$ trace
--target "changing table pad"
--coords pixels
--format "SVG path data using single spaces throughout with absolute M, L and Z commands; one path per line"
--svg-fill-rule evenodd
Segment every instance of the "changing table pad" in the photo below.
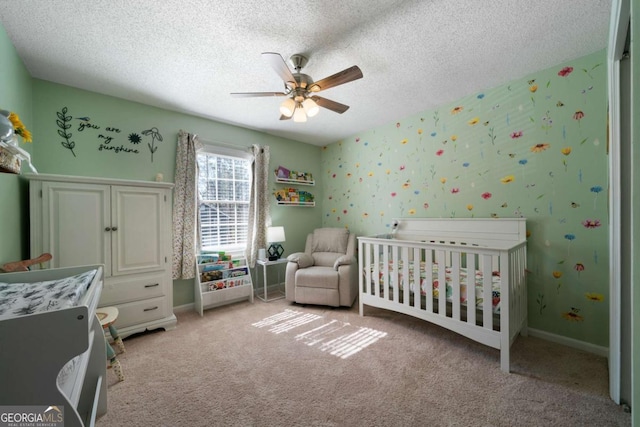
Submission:
M 91 283 L 97 271 L 95 269 L 58 280 L 24 283 L 7 283 L 1 281 L 2 277 L 0 274 L 0 319 L 15 317 L 46 311 L 63 309 L 77 305 Z

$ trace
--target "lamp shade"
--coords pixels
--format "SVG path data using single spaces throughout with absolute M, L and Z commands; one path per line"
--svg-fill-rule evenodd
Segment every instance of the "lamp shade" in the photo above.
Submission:
M 319 112 L 319 108 L 317 104 L 313 99 L 307 98 L 302 103 L 303 106 L 306 113 L 308 117 L 314 117 Z
M 269 243 L 280 242 L 284 242 L 285 240 L 285 232 L 283 227 L 281 226 L 275 226 L 273 227 L 268 227 L 267 230 L 267 242 Z
M 296 104 L 294 100 L 290 98 L 289 98 L 282 102 L 282 103 L 279 109 L 282 115 L 286 116 L 287 117 L 291 117 L 294 113 L 295 107 L 296 109 Z
M 305 122 L 307 121 L 307 117 L 303 108 L 301 104 L 297 102 L 295 111 L 293 117 L 294 122 Z

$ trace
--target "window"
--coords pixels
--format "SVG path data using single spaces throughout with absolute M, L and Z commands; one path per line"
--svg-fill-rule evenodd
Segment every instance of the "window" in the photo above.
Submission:
M 249 205 L 251 186 L 251 156 L 240 151 L 234 156 L 233 150 L 226 150 L 215 147 L 209 147 L 204 151 L 200 151 L 197 156 L 198 168 L 198 180 L 200 245 L 202 250 L 221 251 L 231 252 L 244 250 L 247 238 Z

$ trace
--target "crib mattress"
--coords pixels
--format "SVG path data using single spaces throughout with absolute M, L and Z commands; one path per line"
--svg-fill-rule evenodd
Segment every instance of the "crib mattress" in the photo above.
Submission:
M 492 272 L 492 311 L 497 314 L 500 312 L 500 279 L 499 272 Z M 474 274 L 473 282 L 475 286 L 475 291 L 476 299 L 475 304 L 477 308 L 482 309 L 484 301 L 483 292 L 483 271 L 476 270 Z M 460 302 L 464 305 L 468 304 L 467 292 L 469 281 L 469 275 L 466 268 L 460 268 Z M 439 267 L 436 263 L 432 263 L 432 290 L 434 299 L 439 299 L 442 291 L 442 287 L 439 280 Z M 419 288 L 421 296 L 426 296 L 428 287 L 426 263 L 421 261 L 419 270 L 420 274 Z M 452 269 L 446 266 L 445 271 L 445 297 L 447 301 L 451 302 L 453 297 L 452 278 Z M 409 292 L 414 293 L 416 289 L 413 261 L 409 261 Z M 399 267 L 398 275 L 399 283 L 399 289 L 403 290 L 406 283 L 403 272 L 403 261 L 399 260 Z M 384 263 L 380 262 L 379 267 L 379 281 L 381 288 L 385 285 Z M 389 268 L 390 286 L 393 286 L 395 264 L 389 261 Z M 373 274 L 374 268 L 372 264 L 371 271 Z
M 0 319 L 10 318 L 47 311 L 63 309 L 76 306 L 90 285 L 97 271 L 95 269 L 62 279 L 48 281 L 25 283 L 8 283 L 0 281 Z

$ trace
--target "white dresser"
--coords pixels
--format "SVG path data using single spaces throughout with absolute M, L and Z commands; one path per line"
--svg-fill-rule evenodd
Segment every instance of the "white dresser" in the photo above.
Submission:
M 27 176 L 30 182 L 30 245 L 32 258 L 49 251 L 54 257 L 45 267 L 50 268 L 103 264 L 105 281 L 99 306 L 116 306 L 119 311 L 117 326 L 121 336 L 158 328 L 173 329 L 177 320 L 173 312 L 173 285 L 171 275 L 172 240 L 171 231 L 172 191 L 173 184 L 153 182 L 38 174 Z

